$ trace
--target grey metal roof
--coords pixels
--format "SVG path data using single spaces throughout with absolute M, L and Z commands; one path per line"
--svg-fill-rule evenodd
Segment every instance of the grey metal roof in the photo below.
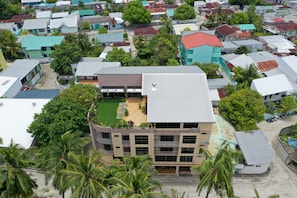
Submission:
M 271 162 L 274 156 L 274 154 L 273 150 L 266 140 L 264 135 L 262 131 L 260 130 L 252 130 L 254 131 L 250 131 L 244 132 L 242 131 L 238 132 L 234 132 L 234 135 L 241 150 L 245 160 L 246 161 L 248 165 L 253 165 L 269 163 Z
M 275 61 L 279 62 L 280 58 L 279 58 L 275 55 L 269 52 L 265 51 L 262 51 L 258 52 L 248 53 L 247 55 L 252 58 L 255 62 L 258 62 L 270 60 L 277 60 Z
M 134 74 L 153 73 L 204 73 L 199 67 L 195 66 L 135 66 L 133 67 L 118 67 L 106 68 L 102 69 L 95 74 Z
M 242 46 L 258 45 L 263 45 L 263 43 L 253 39 L 248 39 L 246 40 L 240 40 L 232 41 L 235 45 Z
M 97 34 L 95 35 L 95 39 L 99 41 L 101 43 L 111 43 L 120 42 L 124 42 L 124 38 L 123 36 L 124 32 L 115 32 L 113 33 L 101 34 Z
M 9 67 L 4 70 L 1 73 L 0 71 L 0 76 L 1 76 L 17 77 L 21 79 L 24 77 L 33 69 L 39 64 L 39 61 L 37 60 L 21 59 L 19 59 L 9 65 Z
M 121 65 L 121 63 L 119 62 L 79 62 L 75 73 L 75 76 L 96 76 L 96 72 L 104 68 L 115 67 L 120 67 Z
M 185 122 L 183 123 L 200 122 L 214 122 L 214 118 L 207 81 L 205 73 L 144 73 L 142 76 L 142 95 L 146 95 L 148 100 L 147 113 L 147 121 L 152 123 L 156 122 L 160 123 Z
M 229 79 L 225 78 L 217 78 L 215 79 L 207 79 L 209 89 L 215 89 L 222 88 L 229 84 L 232 84 L 231 80 L 228 78 Z
M 25 98 L 30 99 L 28 98 L 41 99 L 52 99 L 59 95 L 60 90 L 58 89 L 49 89 L 47 90 L 31 90 L 21 91 L 14 97 L 17 98 Z
M 237 45 L 230 41 L 224 41 L 226 42 L 222 42 L 222 44 L 224 47 L 222 48 L 227 49 L 236 49 L 239 47 Z
M 41 19 L 30 19 L 24 20 L 24 23 L 22 29 L 26 30 L 43 29 L 47 28 L 49 23 L 49 18 L 45 18 Z

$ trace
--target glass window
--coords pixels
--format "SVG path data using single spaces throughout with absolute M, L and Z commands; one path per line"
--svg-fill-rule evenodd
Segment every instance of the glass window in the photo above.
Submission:
M 162 141 L 174 141 L 174 136 L 161 136 L 160 139 Z
M 129 141 L 129 135 L 123 135 L 122 138 L 123 141 Z
M 195 144 L 196 142 L 196 136 L 183 136 L 183 143 L 191 144 Z
M 106 139 L 110 139 L 110 133 L 102 132 L 101 135 L 102 133 L 102 138 Z
M 194 148 L 182 148 L 181 153 L 193 154 L 194 152 Z
M 161 161 L 165 161 L 176 162 L 177 158 L 177 156 L 155 156 L 155 161 L 157 162 Z
M 136 155 L 143 155 L 148 154 L 148 148 L 146 147 L 136 147 Z
M 184 123 L 184 128 L 198 128 L 198 123 Z
M 135 136 L 135 144 L 148 144 L 148 136 Z
M 181 156 L 180 158 L 180 162 L 192 162 L 193 156 Z
M 173 150 L 173 148 L 171 147 L 161 147 L 160 150 L 162 152 L 172 152 Z
M 129 153 L 130 153 L 130 147 L 123 147 L 123 151 Z
M 104 150 L 109 151 L 113 150 L 111 149 L 111 145 L 104 144 Z

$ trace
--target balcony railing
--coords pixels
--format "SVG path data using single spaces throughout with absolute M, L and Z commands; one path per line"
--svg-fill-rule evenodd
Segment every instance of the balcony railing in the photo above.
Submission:
M 179 145 L 179 141 L 156 141 L 155 139 L 154 146 L 156 147 L 167 146 L 170 147 L 168 146 L 174 147 L 178 147 Z
M 99 142 L 97 143 L 108 144 L 112 144 L 112 139 L 108 138 L 104 138 L 98 137 L 95 139 Z

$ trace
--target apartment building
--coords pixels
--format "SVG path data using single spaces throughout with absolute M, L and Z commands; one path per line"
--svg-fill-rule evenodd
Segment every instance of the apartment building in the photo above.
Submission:
M 199 154 L 199 149 L 203 148 L 207 149 L 212 128 L 214 121 L 214 117 L 205 73 L 199 68 L 195 66 L 186 66 L 167 67 L 160 66 L 156 67 L 116 67 L 104 68 L 97 72 L 99 85 L 101 90 L 101 95 L 105 101 L 111 98 L 119 98 L 123 97 L 125 101 L 123 106 L 129 111 L 129 115 L 127 119 L 132 123 L 129 127 L 123 128 L 110 127 L 109 125 L 97 124 L 90 122 L 90 129 L 94 148 L 98 149 L 103 155 L 102 160 L 106 163 L 110 163 L 115 158 L 121 158 L 127 155 L 132 156 L 144 154 L 148 154 L 153 158 L 155 169 L 160 173 L 171 173 L 178 174 L 191 173 L 190 167 L 199 164 L 204 160 L 204 156 Z

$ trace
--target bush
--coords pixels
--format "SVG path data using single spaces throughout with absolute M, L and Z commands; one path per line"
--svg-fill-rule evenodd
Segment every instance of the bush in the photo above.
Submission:
M 129 116 L 129 114 L 128 109 L 125 109 L 125 116 Z
M 143 129 L 148 127 L 149 125 L 149 123 L 143 122 L 145 123 L 142 123 L 138 126 L 141 127 Z

